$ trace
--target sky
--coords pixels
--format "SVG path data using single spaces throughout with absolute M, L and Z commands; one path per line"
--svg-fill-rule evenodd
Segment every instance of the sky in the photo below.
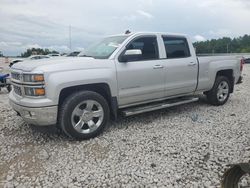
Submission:
M 250 0 L 102 0 L 18 0 L 0 0 L 0 50 L 5 55 L 19 55 L 27 49 L 33 47 L 46 48 L 63 52 L 67 52 L 75 50 L 82 50 L 91 43 L 99 39 L 108 35 L 123 33 L 128 29 L 133 32 L 140 31 L 153 31 L 189 34 L 193 41 L 201 41 L 214 38 L 227 37 L 237 37 L 246 34 L 250 34 Z M 69 26 L 71 26 L 71 50 L 69 43 Z

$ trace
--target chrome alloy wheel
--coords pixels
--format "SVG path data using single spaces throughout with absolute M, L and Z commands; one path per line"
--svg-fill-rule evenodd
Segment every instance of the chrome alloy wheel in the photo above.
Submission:
M 222 102 L 226 100 L 229 94 L 229 86 L 227 82 L 226 81 L 222 81 L 219 85 L 217 91 L 217 97 L 218 101 Z
M 71 117 L 71 122 L 75 130 L 80 133 L 86 134 L 91 133 L 98 129 L 98 127 L 102 124 L 104 117 L 104 112 L 103 108 L 100 103 L 94 100 L 85 100 L 76 106 L 73 111 Z

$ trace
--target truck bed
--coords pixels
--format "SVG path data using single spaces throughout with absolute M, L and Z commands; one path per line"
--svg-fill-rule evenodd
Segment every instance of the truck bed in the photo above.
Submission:
M 237 59 L 239 60 L 244 57 L 241 55 L 197 55 L 197 57 L 200 63 L 204 62 L 205 60 L 205 62 L 212 61 L 228 60 Z

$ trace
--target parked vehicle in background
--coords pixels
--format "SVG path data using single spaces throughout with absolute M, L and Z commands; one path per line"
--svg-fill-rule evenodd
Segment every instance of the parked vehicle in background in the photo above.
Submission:
M 22 59 L 14 59 L 14 60 L 10 62 L 9 67 L 11 67 L 15 64 L 19 62 L 22 62 L 24 60 Z
M 48 55 L 33 55 L 29 57 L 26 59 L 32 60 L 36 60 L 41 59 L 50 58 L 50 56 Z
M 61 56 L 65 57 L 69 54 L 66 53 L 61 53 Z
M 137 33 L 111 36 L 106 38 L 86 49 L 77 58 L 51 58 L 46 61 L 28 62 L 22 62 L 14 65 L 11 70 L 11 77 L 14 89 L 9 95 L 10 103 L 14 110 L 28 123 L 40 126 L 57 124 L 66 135 L 79 139 L 88 139 L 99 135 L 109 121 L 110 116 L 115 120 L 119 114 L 127 116 L 197 101 L 199 94 L 205 94 L 210 104 L 218 106 L 226 103 L 230 95 L 234 90 L 234 85 L 241 82 L 242 78 L 243 61 L 237 57 L 229 56 L 197 57 L 191 41 L 186 35 L 148 32 L 149 33 Z
M 246 64 L 250 64 L 250 58 L 245 58 L 244 60 Z
M 11 89 L 10 77 L 9 76 L 11 75 L 7 74 L 1 73 L 3 70 L 2 66 L 1 68 L 0 66 L 0 92 L 2 87 L 3 89 L 5 87 L 10 93 Z
M 80 51 L 75 51 L 70 53 L 66 56 L 69 57 L 75 57 L 79 55 L 80 53 Z
M 51 54 L 48 54 L 48 56 L 53 57 L 60 57 L 62 55 L 55 53 Z
M 15 64 L 19 62 L 22 62 L 26 60 L 37 60 L 42 59 L 49 58 L 52 56 L 44 55 L 33 55 L 31 56 L 27 57 L 29 58 L 16 59 L 11 62 L 9 66 L 10 67 L 11 67 Z

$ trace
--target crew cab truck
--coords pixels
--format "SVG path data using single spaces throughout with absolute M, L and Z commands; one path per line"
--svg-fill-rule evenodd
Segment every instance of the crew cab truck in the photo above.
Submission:
M 197 94 L 205 94 L 212 105 L 222 105 L 226 103 L 236 84 L 241 81 L 242 63 L 237 57 L 229 56 L 203 57 L 197 57 L 190 39 L 187 35 L 147 32 L 141 32 L 122 35 L 110 36 L 84 50 L 78 57 L 53 58 L 41 60 L 20 62 L 14 65 L 11 70 L 11 78 L 13 89 L 9 96 L 11 106 L 27 123 L 39 126 L 57 125 L 69 136 L 78 139 L 88 139 L 100 135 L 110 118 L 116 118 L 119 113 L 128 116 L 178 105 L 193 102 L 198 100 Z

